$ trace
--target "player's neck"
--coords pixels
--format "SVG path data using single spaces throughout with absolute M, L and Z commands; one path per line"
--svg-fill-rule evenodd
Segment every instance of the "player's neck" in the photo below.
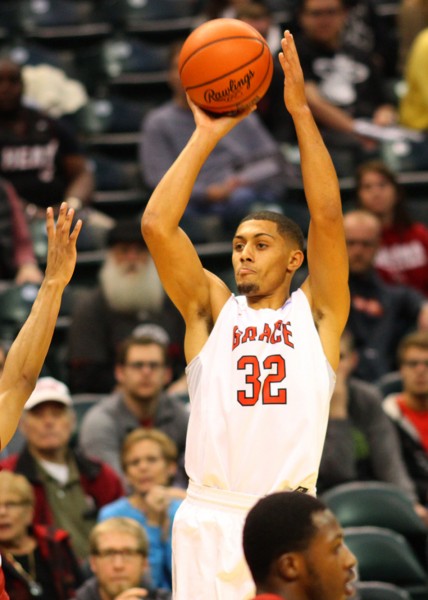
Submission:
M 283 293 L 279 294 L 260 295 L 252 294 L 246 294 L 247 303 L 250 308 L 257 310 L 264 309 L 269 308 L 267 309 L 277 310 L 283 307 L 289 297 L 289 293 Z

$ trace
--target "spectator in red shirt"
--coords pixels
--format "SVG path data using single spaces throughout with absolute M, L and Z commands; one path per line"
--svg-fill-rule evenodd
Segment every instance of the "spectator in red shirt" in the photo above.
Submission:
M 388 282 L 408 285 L 428 296 L 428 227 L 423 223 L 414 221 L 407 208 L 404 190 L 399 183 L 395 174 L 381 161 L 370 161 L 360 165 L 356 173 L 356 185 L 357 199 L 360 207 L 376 215 L 380 220 L 382 227 L 380 244 L 375 259 L 375 267 L 383 279 Z
M 428 507 L 428 332 L 418 331 L 407 335 L 402 339 L 398 348 L 398 359 L 403 388 L 402 392 L 388 395 L 383 402 L 383 408 L 395 425 L 400 439 L 402 454 L 409 474 L 415 482 L 421 503 Z

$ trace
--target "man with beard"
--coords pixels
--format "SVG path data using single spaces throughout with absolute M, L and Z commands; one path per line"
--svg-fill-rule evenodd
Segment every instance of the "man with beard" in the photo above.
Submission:
M 119 390 L 102 399 L 85 414 L 80 427 L 79 445 L 85 454 L 96 457 L 107 463 L 123 476 L 120 457 L 123 441 L 128 433 L 139 427 L 149 428 L 154 427 L 168 435 L 177 445 L 179 470 L 173 482 L 180 487 L 188 483 L 182 466 L 185 446 L 189 413 L 183 402 L 164 391 L 171 378 L 171 370 L 169 366 L 167 346 L 157 336 L 146 334 L 130 336 L 121 343 L 118 350 L 115 368 L 115 375 Z
M 76 592 L 75 600 L 139 600 L 143 597 L 147 600 L 167 600 L 171 597 L 167 590 L 158 590 L 151 588 L 148 570 L 148 541 L 144 530 L 141 525 L 132 519 L 121 517 L 115 517 L 98 524 L 92 530 L 89 538 L 90 548 L 89 563 L 94 576 L 87 580 Z
M 114 367 L 116 351 L 120 342 L 131 334 L 139 324 L 161 324 L 169 336 L 169 353 L 175 375 L 181 374 L 183 362 L 182 356 L 183 324 L 180 315 L 165 295 L 154 265 L 142 238 L 139 223 L 135 221 L 121 221 L 109 232 L 106 257 L 99 274 L 99 284 L 92 289 L 83 291 L 77 296 L 73 309 L 69 335 L 70 387 L 73 393 L 110 393 L 115 386 Z

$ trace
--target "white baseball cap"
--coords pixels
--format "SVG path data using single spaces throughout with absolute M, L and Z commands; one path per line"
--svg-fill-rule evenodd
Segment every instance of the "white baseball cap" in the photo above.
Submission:
M 29 410 L 44 402 L 55 401 L 63 404 L 66 406 L 71 407 L 73 404 L 69 389 L 65 384 L 51 377 L 43 377 L 38 379 L 34 390 L 24 406 L 24 410 Z

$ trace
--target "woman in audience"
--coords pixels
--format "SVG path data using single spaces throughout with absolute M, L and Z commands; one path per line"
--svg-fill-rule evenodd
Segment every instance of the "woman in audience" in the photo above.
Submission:
M 379 161 L 371 161 L 360 165 L 356 173 L 356 187 L 357 201 L 360 207 L 376 215 L 382 223 L 382 235 L 380 247 L 375 260 L 375 265 L 382 278 L 389 282 L 409 285 L 428 296 L 428 227 L 423 223 L 414 221 L 406 205 L 404 190 L 400 185 L 394 173 L 383 163 Z
M 101 509 L 98 518 L 99 522 L 111 517 L 130 517 L 139 522 L 146 530 L 149 540 L 149 563 L 153 584 L 158 588 L 171 589 L 171 535 L 173 518 L 185 494 L 185 490 L 171 487 L 170 483 L 177 469 L 177 450 L 173 441 L 160 430 L 139 428 L 128 434 L 123 443 L 121 455 L 122 467 L 131 490 L 130 495 L 106 505 Z
M 69 535 L 66 531 L 49 526 L 37 525 L 32 526 L 34 506 L 34 494 L 32 486 L 24 476 L 3 470 L 0 474 L 0 549 L 7 590 L 12 600 L 29 600 L 36 597 L 42 600 L 65 600 L 73 597 L 75 591 L 84 580 L 77 559 L 73 553 L 69 541 Z

